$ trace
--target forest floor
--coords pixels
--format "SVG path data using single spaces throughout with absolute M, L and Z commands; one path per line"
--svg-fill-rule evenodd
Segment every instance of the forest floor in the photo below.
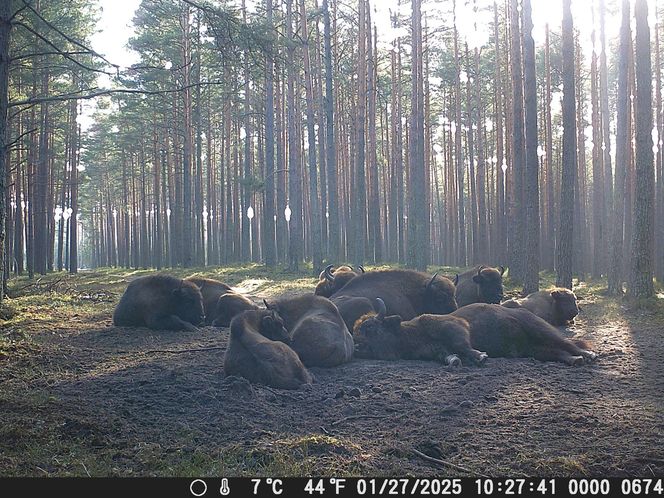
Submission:
M 112 327 L 112 311 L 129 279 L 145 272 L 113 269 L 82 273 L 73 277 L 55 273 L 31 282 L 23 278 L 12 281 L 0 325 L 0 476 L 282 476 L 331 475 L 576 476 L 664 476 L 664 301 L 661 297 L 635 307 L 601 294 L 602 282 L 577 287 L 585 311 L 566 334 L 592 341 L 599 360 L 582 368 L 524 359 L 489 359 L 483 367 L 466 366 L 452 370 L 432 362 L 409 361 L 389 362 L 358 360 L 334 369 L 311 369 L 317 382 L 299 391 L 285 391 L 250 384 L 242 379 L 223 376 L 223 357 L 229 334 L 227 329 L 204 328 L 198 333 L 157 331 Z M 315 278 L 249 266 L 198 272 L 224 280 L 259 298 L 312 291 Z M 425 460 L 416 451 L 452 465 Z

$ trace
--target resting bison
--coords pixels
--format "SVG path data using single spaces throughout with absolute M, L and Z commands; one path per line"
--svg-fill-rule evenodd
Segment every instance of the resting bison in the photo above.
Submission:
M 234 291 L 230 291 L 220 296 L 216 305 L 214 313 L 216 317 L 212 324 L 216 327 L 228 327 L 235 316 L 244 311 L 260 309 L 255 303 L 245 296 Z
M 184 279 L 186 281 L 191 282 L 198 286 L 201 292 L 203 299 L 203 304 L 206 318 L 205 323 L 211 326 L 217 317 L 216 314 L 217 304 L 220 297 L 230 291 L 232 291 L 230 286 L 220 281 L 202 277 L 191 276 Z
M 331 367 L 350 361 L 354 349 L 353 340 L 335 305 L 331 301 L 323 297 L 309 294 L 292 298 L 284 299 L 271 303 L 265 302 L 267 308 L 275 311 L 281 316 L 290 335 L 292 349 L 296 351 L 303 363 L 308 366 Z
M 493 268 L 482 265 L 465 272 L 456 276 L 454 282 L 456 286 L 456 300 L 459 307 L 462 307 L 472 303 L 480 303 L 499 304 L 503 298 L 503 285 L 502 278 L 505 271 L 504 267 Z
M 449 316 L 425 314 L 404 322 L 399 315 L 385 316 L 386 308 L 382 300 L 378 297 L 375 307 L 380 311 L 365 315 L 358 320 L 353 333 L 356 346 L 355 352 L 357 357 L 387 360 L 407 359 L 418 360 L 433 360 L 456 366 L 462 364 L 459 356 L 478 364 L 483 363 L 487 357 L 486 353 L 473 349 L 470 344 L 468 325 L 465 320 Z
M 383 270 L 369 272 L 356 277 L 334 294 L 330 298 L 337 306 L 349 330 L 353 330 L 355 321 L 365 314 L 374 310 L 372 303 L 379 296 L 385 303 L 388 315 L 399 315 L 405 320 L 410 320 L 422 314 L 449 314 L 458 308 L 455 298 L 455 287 L 450 279 L 434 274 L 433 277 L 425 273 L 411 270 Z
M 514 308 L 524 308 L 553 325 L 558 326 L 562 326 L 566 325 L 570 322 L 578 315 L 579 309 L 577 303 L 577 298 L 573 292 L 564 288 L 556 288 L 546 291 L 541 291 L 533 293 L 522 299 L 517 300 L 513 299 L 507 301 L 503 303 L 503 307 Z
M 562 336 L 559 330 L 526 309 L 511 309 L 499 305 L 476 303 L 461 308 L 448 316 L 465 319 L 468 323 L 470 330 L 470 339 L 473 347 L 485 351 L 491 357 L 531 357 L 544 361 L 557 361 L 572 365 L 578 365 L 593 360 L 598 356 L 593 352 L 588 350 L 588 345 L 582 341 L 569 340 Z
M 185 330 L 196 331 L 196 325 L 204 323 L 204 312 L 202 295 L 198 287 L 193 283 L 167 275 L 151 275 L 137 278 L 130 283 L 114 311 L 113 319 L 115 326 L 146 326 L 153 329 Z
M 296 354 L 288 345 L 289 337 L 281 319 L 276 312 L 268 310 L 244 311 L 232 320 L 229 344 L 224 359 L 224 370 L 226 375 L 235 375 L 243 377 L 254 383 L 259 383 L 277 388 L 290 389 L 297 389 L 303 384 L 308 384 L 312 382 L 312 378 Z
M 318 283 L 313 294 L 328 298 L 337 291 L 344 287 L 348 282 L 357 276 L 365 272 L 363 266 L 358 266 L 360 272 L 356 272 L 351 266 L 341 266 L 333 270 L 333 265 L 328 265 L 320 274 Z

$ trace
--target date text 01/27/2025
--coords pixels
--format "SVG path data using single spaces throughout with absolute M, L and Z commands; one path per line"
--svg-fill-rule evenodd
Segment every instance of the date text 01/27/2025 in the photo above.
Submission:
M 293 493 L 303 496 L 351 496 L 384 495 L 389 496 L 422 495 L 455 495 L 474 496 L 507 495 L 578 496 L 605 496 L 610 494 L 656 496 L 664 495 L 664 481 L 660 479 L 620 478 L 601 479 L 589 478 L 538 479 L 516 478 L 497 479 L 483 478 L 340 478 L 287 479 L 255 478 L 251 480 L 251 490 L 254 496 L 276 496 Z

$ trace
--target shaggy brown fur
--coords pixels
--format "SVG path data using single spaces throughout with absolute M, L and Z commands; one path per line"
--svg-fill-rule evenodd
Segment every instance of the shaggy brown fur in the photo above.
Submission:
M 331 264 L 319 274 L 319 281 L 314 291 L 315 296 L 316 295 L 330 298 L 329 297 L 342 288 L 355 277 L 364 273 L 362 266 L 360 272 L 356 272 L 351 266 L 339 266 L 335 270 Z
M 353 353 L 353 340 L 335 305 L 326 298 L 309 294 L 291 298 L 283 299 L 270 303 L 265 302 L 267 307 L 278 312 L 291 336 L 291 346 L 298 354 L 303 363 L 308 366 L 331 367 L 350 361 Z
M 217 317 L 216 314 L 217 304 L 221 296 L 232 291 L 231 287 L 221 281 L 197 276 L 191 276 L 184 279 L 184 280 L 193 283 L 199 287 L 202 295 L 206 319 L 205 321 L 207 325 L 211 325 Z
M 522 299 L 512 299 L 503 303 L 503 306 L 510 308 L 524 308 L 528 310 L 551 324 L 555 326 L 564 326 L 569 323 L 573 323 L 573 319 L 578 315 L 579 310 L 575 294 L 571 291 L 565 288 L 554 288 L 552 289 L 533 293 Z
M 490 357 L 531 357 L 544 361 L 557 361 L 572 365 L 578 365 L 588 361 L 592 361 L 597 357 L 596 353 L 588 350 L 588 346 L 585 342 L 568 340 L 552 325 L 525 309 L 512 309 L 498 305 L 477 303 L 460 308 L 449 316 L 467 320 L 470 328 L 470 338 L 472 346 L 487 352 Z
M 407 359 L 439 361 L 443 363 L 460 365 L 460 361 L 456 355 L 470 362 L 477 364 L 483 363 L 488 356 L 484 353 L 472 348 L 470 343 L 468 325 L 465 320 L 448 316 L 424 314 L 410 321 L 403 321 L 396 315 L 383 317 L 379 314 L 370 313 L 360 318 L 356 323 L 353 335 L 356 346 L 356 357 L 389 360 Z
M 130 282 L 114 312 L 113 319 L 115 326 L 121 326 L 138 327 L 143 326 L 158 330 L 197 330 L 196 325 L 202 324 L 204 320 L 204 312 L 202 295 L 199 289 L 194 283 L 179 279 L 168 275 L 160 274 L 140 277 Z
M 388 315 L 400 315 L 405 321 L 426 313 L 435 314 L 447 314 L 457 309 L 454 284 L 446 277 L 419 272 L 411 270 L 382 270 L 368 272 L 353 279 L 330 298 L 338 306 L 346 324 L 352 326 L 359 317 L 373 309 L 373 303 L 376 298 L 382 298 L 386 306 Z
M 228 327 L 235 316 L 244 311 L 260 309 L 259 307 L 250 299 L 243 295 L 230 290 L 219 298 L 214 313 L 216 318 L 212 324 L 216 327 Z
M 504 267 L 494 268 L 488 267 L 481 265 L 456 276 L 455 278 L 456 290 L 456 299 L 459 307 L 474 303 L 480 303 L 499 304 L 503 297 L 503 283 L 502 278 L 505 270 Z
M 312 378 L 296 354 L 287 344 L 289 340 L 288 333 L 284 327 L 283 322 L 276 312 L 269 310 L 244 311 L 232 320 L 229 344 L 224 360 L 224 370 L 226 375 L 234 375 L 243 377 L 254 383 L 262 384 L 277 388 L 288 389 L 297 389 L 303 384 L 308 384 L 312 382 Z

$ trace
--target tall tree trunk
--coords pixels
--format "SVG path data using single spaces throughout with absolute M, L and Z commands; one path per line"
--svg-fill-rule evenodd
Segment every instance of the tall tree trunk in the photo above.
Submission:
M 274 57 L 272 52 L 268 52 L 266 58 L 266 90 L 265 113 L 265 199 L 263 225 L 264 233 L 262 238 L 265 263 L 267 267 L 274 267 L 276 263 L 275 230 L 275 224 L 274 187 L 275 183 L 274 152 L 274 142 L 275 138 L 274 129 Z M 272 0 L 266 0 L 266 8 L 268 28 L 271 31 L 273 24 L 273 9 Z
M 630 4 L 629 0 L 622 0 L 622 22 L 620 32 L 620 44 L 618 66 L 616 155 L 615 172 L 614 207 L 612 233 L 612 260 L 608 270 L 608 294 L 619 295 L 623 293 L 623 276 L 624 208 L 625 185 L 627 166 L 630 157 L 631 137 L 628 133 L 630 108 L 629 101 L 630 92 L 629 75 L 629 66 L 631 62 L 631 49 Z
M 573 235 L 575 202 L 574 198 L 577 170 L 577 155 L 576 132 L 575 71 L 574 36 L 573 19 L 571 11 L 571 0 L 563 0 L 563 9 L 562 41 L 563 81 L 563 148 L 562 171 L 560 202 L 560 222 L 556 247 L 556 285 L 572 289 L 573 253 L 574 239 Z
M 636 194 L 634 200 L 634 229 L 632 243 L 632 255 L 630 277 L 628 290 L 630 295 L 637 298 L 650 297 L 654 295 L 653 275 L 654 243 L 654 171 L 651 130 L 653 126 L 652 105 L 652 75 L 650 41 L 650 32 L 648 24 L 648 9 L 647 0 L 635 0 L 636 34 L 635 55 L 636 95 Z

